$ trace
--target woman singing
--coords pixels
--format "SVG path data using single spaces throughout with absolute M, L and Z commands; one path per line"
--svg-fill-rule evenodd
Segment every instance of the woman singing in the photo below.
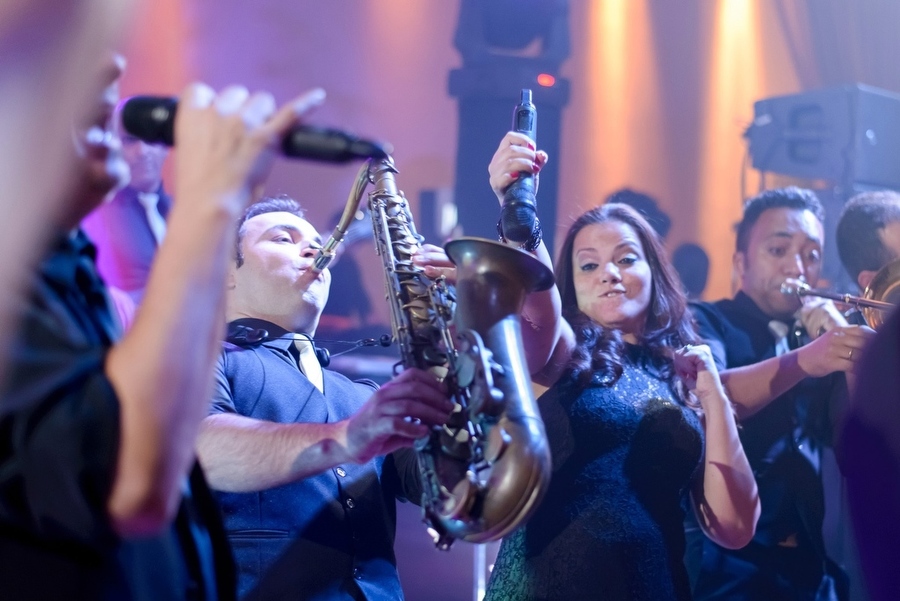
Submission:
M 759 513 L 756 485 L 738 437 L 735 419 L 707 346 L 699 345 L 681 286 L 655 232 L 637 212 L 622 204 L 609 204 L 586 211 L 570 227 L 560 253 L 554 290 L 530 295 L 523 316 L 524 341 L 534 381 L 551 388 L 538 400 L 553 456 L 553 472 L 546 496 L 528 523 L 504 539 L 489 584 L 486 600 L 689 600 L 690 589 L 683 563 L 685 510 L 695 511 L 707 535 L 720 545 L 737 549 L 751 540 Z M 548 158 L 527 137 L 513 132 L 506 134 L 489 167 L 491 185 L 500 199 L 519 172 L 537 172 Z M 541 244 L 537 254 L 546 261 L 549 257 Z

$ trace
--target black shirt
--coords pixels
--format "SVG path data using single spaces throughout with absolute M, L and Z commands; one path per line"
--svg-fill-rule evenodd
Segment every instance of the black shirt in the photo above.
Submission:
M 809 594 L 821 589 L 826 568 L 831 562 L 827 559 L 822 534 L 824 511 L 824 492 L 821 477 L 821 451 L 831 440 L 837 403 L 846 397 L 846 382 L 842 372 L 819 378 L 806 378 L 752 416 L 741 421 L 739 432 L 741 441 L 758 485 L 761 511 L 754 540 L 744 549 L 730 550 L 715 544 L 702 533 L 692 513 L 686 517 L 688 548 L 685 559 L 693 583 L 695 599 L 737 599 L 778 598 L 791 590 L 791 598 L 800 598 L 798 590 Z M 717 366 L 720 370 L 750 365 L 776 356 L 776 340 L 769 328 L 770 319 L 745 293 L 739 292 L 734 299 L 691 304 L 700 335 L 711 347 Z
M 814 547 L 825 554 L 820 532 L 824 515 L 824 498 L 820 475 L 821 449 L 831 443 L 834 417 L 838 403 L 846 397 L 846 383 L 842 373 L 835 373 L 825 377 L 805 379 L 740 424 L 740 438 L 759 487 L 762 511 L 754 541 L 773 546 L 793 534 L 805 533 Z M 721 370 L 750 365 L 776 356 L 775 339 L 769 329 L 771 318 L 764 314 L 746 294 L 739 292 L 735 298 L 711 303 L 693 303 L 692 307 L 700 336 L 710 344 L 717 366 Z
M 19 299 L 20 327 L 11 347 L 0 399 L 0 557 L 0 591 L 16 599 L 82 598 L 191 599 L 233 598 L 233 573 L 230 556 L 213 503 L 199 470 L 194 471 L 174 525 L 159 536 L 136 541 L 120 541 L 105 510 L 115 475 L 119 445 L 119 406 L 115 391 L 103 371 L 106 353 L 121 334 L 94 266 L 94 247 L 80 230 L 60 238 L 40 266 L 27 296 Z

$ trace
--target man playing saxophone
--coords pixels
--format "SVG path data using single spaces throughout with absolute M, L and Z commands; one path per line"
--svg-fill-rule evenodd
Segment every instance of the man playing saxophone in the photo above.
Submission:
M 236 254 L 227 277 L 228 338 L 219 361 L 211 414 L 202 423 L 198 443 L 199 459 L 220 501 L 238 567 L 239 593 L 249 599 L 402 599 L 394 555 L 395 497 L 419 502 L 421 490 L 415 455 L 408 447 L 428 433 L 430 427 L 445 423 L 453 406 L 444 387 L 434 376 L 419 369 L 407 369 L 379 389 L 371 381 L 352 381 L 320 365 L 312 339 L 329 294 L 330 272 L 310 269 L 323 241 L 294 200 L 281 198 L 265 200 L 250 207 L 239 224 Z

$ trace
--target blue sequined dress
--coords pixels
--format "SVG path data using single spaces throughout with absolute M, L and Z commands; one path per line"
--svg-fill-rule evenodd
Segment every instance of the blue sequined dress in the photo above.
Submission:
M 629 346 L 622 376 L 612 387 L 599 385 L 580 390 L 570 378 L 563 377 L 538 400 L 553 455 L 553 474 L 547 494 L 529 522 L 503 540 L 490 581 L 486 601 L 580 600 L 585 599 L 666 601 L 690 599 L 690 589 L 683 563 L 684 545 L 683 519 L 690 482 L 698 468 L 703 450 L 703 432 L 696 413 L 676 400 L 669 383 L 657 377 L 640 348 Z

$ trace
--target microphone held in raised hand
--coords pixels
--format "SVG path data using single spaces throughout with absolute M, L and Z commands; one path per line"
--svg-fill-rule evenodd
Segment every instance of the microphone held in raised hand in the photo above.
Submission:
M 501 236 L 510 241 L 522 244 L 529 247 L 538 245 L 532 243 L 540 226 L 536 214 L 535 177 L 532 172 L 524 171 L 519 173 L 517 178 L 505 191 L 502 205 L 500 222 Z M 513 130 L 529 136 L 532 140 L 536 140 L 536 109 L 532 101 L 532 91 L 524 88 L 521 93 L 521 101 L 515 108 L 513 118 Z
M 281 148 L 283 155 L 287 157 L 306 159 L 337 163 L 347 162 L 355 159 L 386 158 L 391 150 L 390 145 L 362 139 L 340 130 L 298 124 L 283 137 Z M 130 134 L 148 143 L 175 146 L 174 133 L 174 123 L 177 110 L 177 99 L 170 97 L 146 96 L 135 96 L 126 101 L 121 112 L 123 128 Z

